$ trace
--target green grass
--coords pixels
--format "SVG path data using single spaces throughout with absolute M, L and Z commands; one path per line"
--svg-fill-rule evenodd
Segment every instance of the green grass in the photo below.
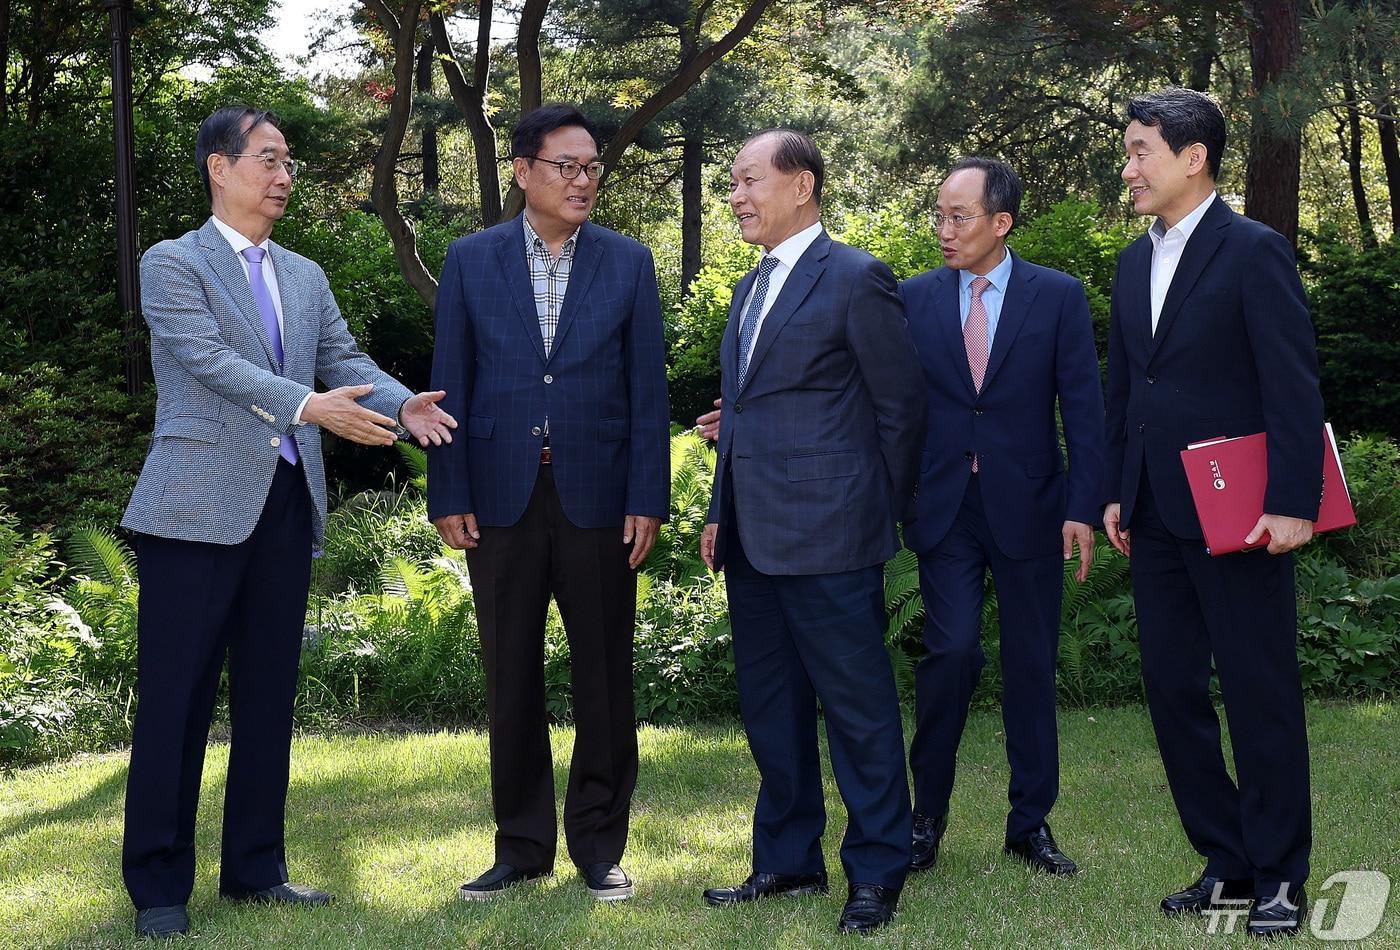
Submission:
M 328 888 L 341 897 L 335 906 L 315 910 L 234 905 L 216 899 L 217 849 L 227 747 L 215 744 L 208 757 L 198 835 L 199 868 L 191 909 L 196 942 L 206 947 L 682 947 L 795 948 L 854 945 L 832 932 L 844 892 L 837 847 L 845 817 L 833 784 L 826 782 L 830 822 L 826 844 L 833 894 L 715 911 L 700 903 L 703 887 L 741 880 L 749 871 L 749 827 L 756 777 L 741 730 L 735 725 L 641 730 L 642 767 L 625 865 L 639 884 L 633 902 L 604 906 L 592 901 L 562 852 L 555 875 L 538 888 L 487 905 L 458 902 L 454 890 L 493 861 L 485 736 L 478 733 L 306 737 L 295 743 L 287 825 L 292 879 Z M 1061 844 L 1083 869 L 1073 880 L 1034 875 L 1000 853 L 1007 776 L 998 716 L 976 711 L 969 721 L 948 835 L 936 870 L 909 880 L 896 922 L 867 945 L 911 947 L 1221 947 L 1254 945 L 1245 937 L 1208 936 L 1201 919 L 1166 920 L 1155 909 L 1160 896 L 1191 880 L 1202 865 L 1180 831 L 1143 710 L 1066 711 L 1061 717 L 1062 795 L 1052 820 Z M 132 914 L 118 872 L 126 757 L 112 753 L 14 773 L 0 781 L 0 946 L 130 946 Z M 1312 896 L 1340 897 L 1340 887 L 1322 896 L 1321 885 L 1333 871 L 1380 868 L 1400 883 L 1400 707 L 1362 705 L 1310 707 L 1315 830 Z M 1393 893 L 1380 929 L 1364 946 L 1400 947 L 1400 893 Z M 573 732 L 563 727 L 554 732 L 556 773 L 561 793 Z

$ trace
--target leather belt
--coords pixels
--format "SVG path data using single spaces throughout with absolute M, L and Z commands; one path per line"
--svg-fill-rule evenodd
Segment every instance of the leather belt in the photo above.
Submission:
M 542 447 L 540 454 L 540 464 L 552 464 L 552 449 L 547 445 Z

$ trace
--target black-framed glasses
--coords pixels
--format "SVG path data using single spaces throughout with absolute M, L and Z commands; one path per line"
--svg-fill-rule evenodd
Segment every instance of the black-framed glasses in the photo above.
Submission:
M 228 157 L 245 157 L 258 159 L 267 171 L 274 173 L 279 166 L 286 170 L 289 177 L 296 178 L 302 165 L 296 160 L 291 158 L 281 159 L 270 153 L 221 153 Z
M 521 156 L 528 159 L 552 165 L 558 168 L 561 177 L 567 180 L 575 180 L 582 170 L 590 180 L 598 181 L 606 171 L 606 164 L 600 161 L 591 162 L 585 165 L 573 160 L 563 161 L 550 160 L 537 156 Z
M 935 230 L 941 230 L 946 223 L 951 223 L 955 231 L 960 231 L 971 221 L 990 214 L 986 212 L 970 215 L 956 214 L 948 215 L 935 211 L 932 215 L 932 222 Z

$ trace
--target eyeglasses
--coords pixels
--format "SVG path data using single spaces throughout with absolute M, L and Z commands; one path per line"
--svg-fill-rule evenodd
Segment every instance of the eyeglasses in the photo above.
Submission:
M 960 231 L 972 220 L 989 215 L 986 212 L 972 215 L 957 214 L 949 215 L 936 211 L 932 215 L 932 222 L 935 230 L 942 230 L 945 223 L 951 223 L 955 231 Z
M 559 169 L 560 176 L 567 180 L 575 180 L 581 171 L 585 172 L 588 178 L 595 181 L 600 179 L 604 173 L 606 165 L 600 161 L 595 161 L 585 165 L 575 161 L 558 161 L 545 159 L 537 156 L 522 156 L 522 157 L 552 165 Z
M 221 153 L 229 157 L 246 157 L 258 159 L 267 171 L 274 173 L 279 166 L 283 168 L 291 178 L 296 178 L 302 165 L 295 159 L 279 159 L 275 155 L 267 153 Z

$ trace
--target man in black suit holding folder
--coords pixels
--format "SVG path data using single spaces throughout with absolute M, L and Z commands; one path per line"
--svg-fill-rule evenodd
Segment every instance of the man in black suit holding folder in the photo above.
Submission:
M 1226 135 L 1224 116 L 1212 98 L 1190 90 L 1169 89 L 1134 98 L 1129 104 L 1123 176 L 1136 212 L 1158 218 L 1120 257 L 1113 290 L 1108 364 L 1106 534 L 1131 559 L 1145 690 L 1168 781 L 1187 837 L 1207 863 L 1196 883 L 1162 901 L 1164 913 L 1203 912 L 1219 899 L 1253 899 L 1247 925 L 1254 936 L 1297 932 L 1307 912 L 1302 885 L 1308 874 L 1311 826 L 1307 741 L 1296 647 L 1296 597 L 1292 551 L 1310 539 L 1321 493 L 1322 418 L 1314 334 L 1292 249 L 1279 233 L 1232 211 L 1214 192 Z M 1268 476 L 1264 512 L 1247 540 L 1270 536 L 1268 548 L 1209 557 L 1179 455 L 1189 442 L 1261 432 L 1267 436 Z M 1208 693 L 1213 660 L 1229 722 L 1238 786 L 1226 770 L 1217 715 Z

